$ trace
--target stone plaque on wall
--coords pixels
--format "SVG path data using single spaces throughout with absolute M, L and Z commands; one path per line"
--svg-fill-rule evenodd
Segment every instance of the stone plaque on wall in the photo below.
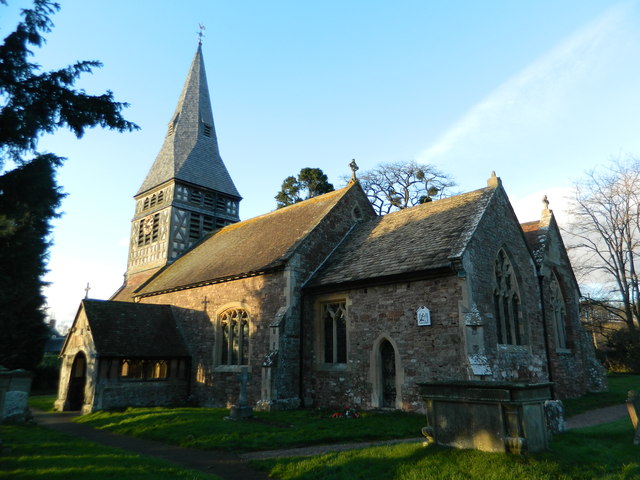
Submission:
M 418 326 L 430 326 L 431 324 L 431 319 L 430 310 L 425 306 L 421 306 L 417 311 L 417 322 Z

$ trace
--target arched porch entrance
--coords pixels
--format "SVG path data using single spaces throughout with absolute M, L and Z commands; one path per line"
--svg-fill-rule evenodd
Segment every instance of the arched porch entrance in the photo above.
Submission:
M 84 399 L 86 380 L 86 367 L 87 363 L 85 354 L 83 352 L 79 352 L 75 357 L 71 370 L 67 395 L 66 410 L 81 410 L 84 403 Z

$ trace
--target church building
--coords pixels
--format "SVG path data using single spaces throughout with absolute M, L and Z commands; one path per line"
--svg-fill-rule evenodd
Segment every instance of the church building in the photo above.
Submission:
M 135 197 L 127 270 L 122 287 L 108 300 L 83 299 L 62 351 L 62 367 L 56 409 L 90 411 L 131 406 L 193 405 L 227 407 L 237 402 L 240 389 L 239 373 L 247 373 L 246 397 L 252 407 L 263 410 L 308 407 L 387 408 L 420 411 L 424 408 L 418 385 L 424 382 L 463 380 L 536 383 L 552 382 L 555 398 L 569 398 L 606 388 L 605 374 L 579 321 L 579 289 L 553 213 L 544 202 L 540 220 L 519 225 L 500 179 L 494 174 L 476 190 L 380 216 L 376 215 L 353 170 L 351 181 L 344 188 L 241 222 L 238 212 L 241 198 L 220 156 L 200 44 L 158 155 Z

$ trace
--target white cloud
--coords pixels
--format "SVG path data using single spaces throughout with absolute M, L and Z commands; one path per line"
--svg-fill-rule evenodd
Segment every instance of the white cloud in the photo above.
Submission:
M 549 127 L 549 123 L 572 98 L 572 91 L 578 83 L 593 79 L 594 75 L 605 70 L 605 65 L 616 53 L 622 31 L 620 25 L 629 9 L 629 4 L 620 4 L 609 9 L 596 20 L 578 31 L 565 41 L 501 85 L 482 101 L 473 107 L 455 124 L 444 133 L 435 143 L 419 154 L 418 160 L 432 163 L 440 161 L 449 154 L 460 154 L 459 149 L 468 152 L 477 152 L 479 148 L 503 147 L 504 143 L 513 144 L 520 135 L 530 135 L 532 130 Z

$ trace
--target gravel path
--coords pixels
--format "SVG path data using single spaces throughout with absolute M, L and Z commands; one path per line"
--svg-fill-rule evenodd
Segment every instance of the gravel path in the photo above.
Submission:
M 621 404 L 589 411 L 566 419 L 565 423 L 566 429 L 582 428 L 599 424 L 612 422 L 629 415 L 625 404 Z

